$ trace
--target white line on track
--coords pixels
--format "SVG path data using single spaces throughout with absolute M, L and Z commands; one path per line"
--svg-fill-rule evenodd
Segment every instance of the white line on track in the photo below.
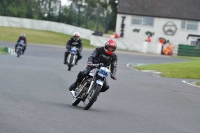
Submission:
M 156 74 L 154 74 L 155 77 L 159 77 L 160 79 L 160 76 Z
M 200 86 L 198 86 L 196 85 L 183 80 L 182 82 L 186 84 L 194 86 L 200 88 Z
M 194 86 L 200 88 L 200 86 L 198 86 L 194 84 L 188 82 L 184 80 L 182 80 L 183 83 Z M 140 70 L 138 70 L 134 68 L 133 68 L 131 63 L 129 63 L 126 65 L 129 69 L 130 68 L 136 71 L 138 71 Z M 161 72 L 155 72 L 158 73 L 156 74 L 153 74 L 153 76 L 160 77 L 159 75 L 156 75 L 159 74 Z M 145 71 L 141 71 L 142 72 L 147 72 Z
M 138 70 L 134 68 L 133 68 L 131 63 L 129 63 L 126 65 L 129 69 L 130 68 L 136 71 L 140 71 Z

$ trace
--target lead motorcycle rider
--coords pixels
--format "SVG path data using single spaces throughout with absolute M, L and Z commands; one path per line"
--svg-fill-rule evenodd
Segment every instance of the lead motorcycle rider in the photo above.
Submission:
M 75 82 L 69 88 L 69 89 L 74 97 L 75 91 L 75 89 L 81 82 L 84 78 L 84 77 L 88 75 L 89 73 L 93 68 L 92 69 L 92 64 L 94 64 L 103 63 L 105 68 L 106 67 L 111 66 L 111 74 L 112 72 L 111 78 L 114 80 L 116 80 L 117 62 L 117 54 L 116 56 L 115 51 L 117 46 L 116 42 L 112 39 L 109 39 L 105 44 L 105 46 L 104 47 L 100 47 L 96 48 L 88 59 L 87 65 L 85 69 L 82 71 L 80 71 Z M 109 84 L 108 86 L 106 79 L 102 87 L 101 92 L 104 92 L 109 89 Z
M 72 39 L 71 37 L 70 40 L 67 42 L 66 47 L 67 51 L 65 52 L 64 57 L 64 64 L 66 64 L 66 60 L 70 52 L 71 47 L 76 46 L 74 47 L 78 48 L 77 56 L 78 56 L 75 63 L 77 66 L 78 60 L 80 60 L 82 57 L 81 52 L 83 48 L 82 47 L 82 39 L 81 41 L 79 32 L 74 32 Z

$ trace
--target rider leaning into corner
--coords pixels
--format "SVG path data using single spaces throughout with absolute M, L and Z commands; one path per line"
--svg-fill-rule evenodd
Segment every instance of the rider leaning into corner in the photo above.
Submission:
M 104 63 L 104 67 L 108 67 L 111 66 L 111 74 L 112 72 L 111 78 L 114 80 L 116 80 L 117 62 L 117 54 L 116 56 L 115 51 L 117 46 L 116 42 L 112 39 L 109 39 L 105 44 L 105 46 L 96 48 L 91 55 L 92 56 L 89 56 L 86 68 L 82 71 L 80 71 L 75 82 L 69 87 L 70 92 L 71 90 L 72 96 L 75 92 L 75 89 L 81 82 L 84 78 L 86 76 L 89 74 L 90 70 L 92 70 L 92 64 Z M 109 89 L 109 84 L 108 86 L 106 79 L 102 87 L 101 92 L 104 92 Z
M 15 46 L 15 51 L 16 53 L 16 49 L 19 44 L 20 41 L 23 40 L 25 45 L 23 47 L 22 53 L 23 55 L 26 49 L 27 43 L 26 35 L 25 34 L 21 34 L 19 37 Z
M 81 52 L 83 48 L 82 47 L 82 39 L 81 41 L 79 32 L 74 32 L 73 35 L 73 37 L 69 39 L 69 40 L 66 45 L 66 48 L 67 50 L 64 55 L 64 64 L 68 63 L 66 61 L 66 60 L 70 52 L 71 47 L 76 46 L 74 47 L 78 48 L 78 53 L 77 54 L 78 58 L 77 58 L 75 63 L 77 66 L 78 60 L 80 60 L 82 57 Z

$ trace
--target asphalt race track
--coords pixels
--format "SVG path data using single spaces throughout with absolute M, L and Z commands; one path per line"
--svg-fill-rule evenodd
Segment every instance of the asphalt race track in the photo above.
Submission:
M 83 59 L 79 62 L 78 66 L 73 67 L 71 71 L 67 71 L 67 66 L 63 65 L 63 55 L 66 48 L 62 47 L 33 45 L 28 45 L 26 53 L 19 58 L 9 55 L 0 55 L 0 133 L 89 133 L 200 133 L 200 88 L 182 83 L 182 79 L 160 78 L 151 73 L 145 73 L 131 69 L 126 66 L 129 63 L 160 63 L 186 61 L 185 60 L 171 57 L 156 55 L 125 52 L 118 52 L 118 67 L 117 76 L 118 80 L 114 81 L 109 78 L 108 81 L 111 88 L 106 92 L 101 94 L 89 111 L 83 110 L 81 102 L 77 107 L 71 106 L 72 97 L 68 90 L 68 86 L 74 82 L 79 71 L 85 69 L 87 59 L 93 50 L 83 49 Z M 6 46 L 14 48 L 14 43 L 10 43 L 0 42 L 0 46 Z

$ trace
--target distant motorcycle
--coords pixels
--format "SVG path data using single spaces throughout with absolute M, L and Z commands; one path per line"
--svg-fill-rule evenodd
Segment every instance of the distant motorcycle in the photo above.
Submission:
M 22 53 L 23 47 L 24 49 L 25 44 L 23 40 L 21 40 L 18 45 L 16 49 L 17 57 L 19 57 Z
M 70 71 L 73 66 L 75 65 L 77 57 L 78 48 L 74 47 L 73 46 L 70 50 L 70 52 L 67 58 L 68 71 Z
M 73 95 L 73 99 L 72 104 L 73 106 L 77 106 L 81 100 L 84 104 L 84 109 L 87 110 L 90 108 L 97 99 L 98 96 L 105 81 L 106 77 L 110 74 L 112 74 L 108 68 L 107 67 L 103 67 L 103 63 L 99 63 L 101 64 L 93 64 L 92 67 L 95 68 L 91 70 L 88 76 L 85 77 L 75 90 L 75 93 L 71 95 Z

